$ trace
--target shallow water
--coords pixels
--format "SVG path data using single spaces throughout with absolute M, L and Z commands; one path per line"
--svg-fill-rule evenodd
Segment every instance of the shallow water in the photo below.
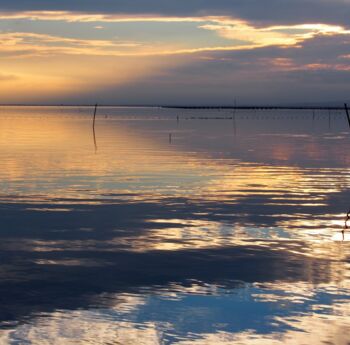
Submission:
M 92 127 L 92 109 L 84 107 L 0 107 L 0 302 L 0 344 L 317 344 L 348 344 L 350 339 L 350 230 L 345 230 L 345 217 L 350 208 L 350 136 L 345 114 L 333 111 L 248 111 L 178 110 L 154 108 L 99 108 L 94 131 Z

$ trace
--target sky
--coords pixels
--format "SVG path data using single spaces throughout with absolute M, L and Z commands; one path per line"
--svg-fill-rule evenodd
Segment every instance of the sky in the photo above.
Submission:
M 116 0 L 28 0 L 0 1 L 0 104 L 88 104 L 153 105 L 195 105 L 270 104 L 321 104 L 340 103 L 350 100 L 350 0 Z

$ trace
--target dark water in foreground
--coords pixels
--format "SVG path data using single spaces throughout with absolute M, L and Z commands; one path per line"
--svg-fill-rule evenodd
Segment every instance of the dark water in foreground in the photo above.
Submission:
M 100 108 L 94 135 L 91 125 L 92 108 L 35 108 L 0 108 L 0 344 L 269 344 L 350 344 L 350 231 L 342 233 L 345 215 L 350 209 L 350 135 L 344 113 L 280 111 L 268 112 L 237 112 L 234 117 L 227 111 L 189 111 L 153 109 Z

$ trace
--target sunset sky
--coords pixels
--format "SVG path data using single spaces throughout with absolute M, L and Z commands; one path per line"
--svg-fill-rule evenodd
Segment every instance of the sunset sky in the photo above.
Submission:
M 282 104 L 343 102 L 350 99 L 350 0 L 164 0 L 101 0 L 97 1 L 87 0 L 28 0 L 0 1 L 0 103 L 83 104 L 98 102 L 104 104 L 199 104 L 224 105 L 233 104 L 236 98 L 238 104 L 274 103 Z

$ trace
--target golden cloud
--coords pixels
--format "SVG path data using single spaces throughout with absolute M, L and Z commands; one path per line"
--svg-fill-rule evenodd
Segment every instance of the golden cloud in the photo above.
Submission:
M 350 31 L 341 26 L 322 24 L 307 24 L 283 26 L 275 26 L 259 28 L 255 27 L 244 21 L 236 20 L 227 20 L 223 19 L 210 24 L 200 26 L 200 28 L 215 31 L 221 36 L 228 39 L 232 39 L 244 41 L 260 47 L 277 45 L 280 46 L 291 46 L 296 45 L 308 39 L 311 39 L 318 35 L 337 35 L 344 34 L 349 35 Z
M 19 32 L 14 32 L 10 33 L 0 33 L 1 54 L 5 54 L 10 55 L 11 53 L 15 55 L 40 55 L 42 56 L 64 54 L 69 54 L 102 55 L 115 55 L 119 52 L 121 55 L 131 49 L 136 50 L 142 45 L 140 43 L 129 41 L 85 39 L 68 38 L 64 37 L 43 34 Z
M 170 17 L 153 15 L 119 15 L 97 14 L 77 13 L 62 11 L 31 11 L 29 12 L 0 12 L 0 20 L 20 19 L 27 20 L 78 22 L 88 22 L 97 23 L 93 28 L 100 29 L 104 27 L 100 23 L 147 22 L 156 22 L 163 23 L 186 22 L 198 24 L 198 29 L 214 31 L 220 36 L 228 40 L 226 45 L 210 46 L 204 46 L 200 47 L 184 43 L 176 43 L 169 41 L 169 43 L 155 42 L 144 40 L 142 42 L 111 40 L 83 39 L 77 39 L 33 33 L 0 33 L 1 52 L 9 54 L 14 53 L 25 55 L 45 55 L 72 54 L 114 56 L 141 56 L 187 54 L 209 51 L 217 51 L 251 49 L 269 46 L 297 46 L 302 42 L 318 35 L 329 35 L 350 34 L 350 30 L 338 25 L 318 24 L 304 24 L 257 27 L 246 21 L 223 16 L 179 17 Z M 240 41 L 232 45 L 231 40 Z

